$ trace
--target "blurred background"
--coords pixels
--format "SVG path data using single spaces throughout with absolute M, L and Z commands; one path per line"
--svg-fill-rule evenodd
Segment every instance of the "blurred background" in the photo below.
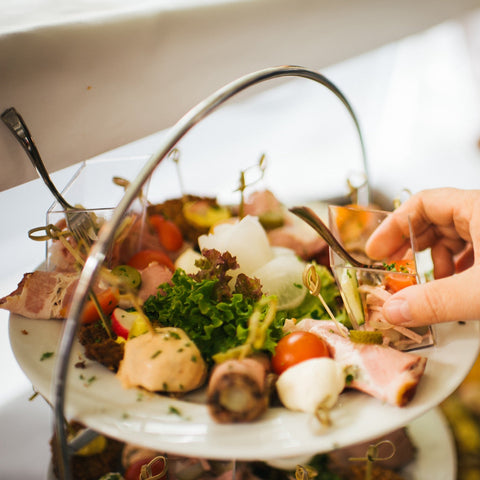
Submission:
M 270 66 L 292 64 L 320 70 L 342 90 L 356 111 L 366 141 L 370 181 L 377 199 L 387 203 L 406 187 L 412 191 L 438 186 L 480 187 L 480 1 L 468 0 L 383 1 L 375 0 L 136 0 L 20 0 L 0 3 L 0 111 L 14 105 L 26 121 L 55 183 L 62 189 L 77 169 L 80 162 L 93 157 L 109 158 L 148 155 L 157 150 L 166 131 L 203 98 L 239 76 Z M 288 170 L 292 153 L 319 169 L 318 177 L 340 158 L 360 162 L 358 144 L 351 123 L 331 95 L 304 81 L 267 83 L 241 96 L 194 132 L 183 148 L 187 157 L 195 157 L 203 165 L 222 157 L 228 145 L 230 160 L 267 149 L 270 156 Z M 45 222 L 45 214 L 53 200 L 11 133 L 0 125 L 0 266 L 0 298 L 14 290 L 23 273 L 35 269 L 45 258 L 44 246 L 28 239 L 27 230 Z M 8 314 L 0 310 L 0 479 L 44 479 L 49 460 L 50 410 L 41 399 L 29 401 L 32 390 L 11 352 L 8 337 Z

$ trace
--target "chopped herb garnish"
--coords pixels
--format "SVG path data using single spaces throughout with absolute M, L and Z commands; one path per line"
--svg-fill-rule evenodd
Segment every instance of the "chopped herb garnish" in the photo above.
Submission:
M 43 361 L 50 358 L 54 355 L 54 352 L 44 352 L 41 357 L 40 360 L 41 361 Z
M 39 394 L 39 392 L 35 391 L 34 391 L 30 397 L 28 399 L 29 401 L 33 401 Z
M 181 416 L 181 413 L 179 409 L 171 405 L 170 404 L 168 411 L 169 414 L 174 414 L 180 416 Z
M 151 359 L 154 359 L 155 358 L 162 353 L 162 350 L 157 350 L 156 352 L 152 354 Z
M 86 387 L 92 384 L 97 378 L 96 376 L 92 376 L 87 379 L 86 378 L 83 374 L 80 374 L 79 377 L 80 380 L 85 381 L 84 386 L 86 386 Z
M 383 262 L 383 266 L 385 270 L 390 271 L 394 271 L 402 273 L 411 273 L 405 265 L 401 264 L 400 265 L 396 262 L 388 263 Z

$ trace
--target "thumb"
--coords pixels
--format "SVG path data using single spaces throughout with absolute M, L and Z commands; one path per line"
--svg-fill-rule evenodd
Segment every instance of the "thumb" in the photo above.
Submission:
M 383 312 L 387 320 L 392 324 L 413 327 L 451 321 L 480 319 L 480 297 L 477 286 L 480 281 L 480 267 L 473 267 L 459 274 L 437 280 L 424 284 L 408 287 L 393 295 L 383 306 Z

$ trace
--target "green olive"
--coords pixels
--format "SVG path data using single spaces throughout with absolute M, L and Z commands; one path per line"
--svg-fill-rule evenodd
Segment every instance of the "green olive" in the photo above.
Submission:
M 119 265 L 114 267 L 112 271 L 113 274 L 121 279 L 123 285 L 128 289 L 132 290 L 136 290 L 140 287 L 141 283 L 141 275 L 139 271 L 133 267 L 126 265 Z
M 280 227 L 284 225 L 284 217 L 283 212 L 275 211 L 266 212 L 259 215 L 259 220 L 263 227 L 267 230 L 271 230 Z

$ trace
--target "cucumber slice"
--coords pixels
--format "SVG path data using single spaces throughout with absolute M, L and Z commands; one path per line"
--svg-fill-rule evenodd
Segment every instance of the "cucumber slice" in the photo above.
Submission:
M 259 269 L 254 272 L 252 276 L 258 278 L 262 284 L 263 292 L 268 295 L 276 295 L 278 300 L 277 310 L 289 310 L 298 307 L 302 302 L 307 294 L 307 290 L 303 283 L 302 279 L 305 263 L 297 258 L 293 253 L 286 253 L 281 250 L 275 250 L 275 257 Z
M 351 322 L 354 328 L 365 323 L 365 317 L 361 296 L 358 289 L 358 281 L 354 270 L 347 267 L 337 267 L 337 269 L 339 280 L 340 291 Z

